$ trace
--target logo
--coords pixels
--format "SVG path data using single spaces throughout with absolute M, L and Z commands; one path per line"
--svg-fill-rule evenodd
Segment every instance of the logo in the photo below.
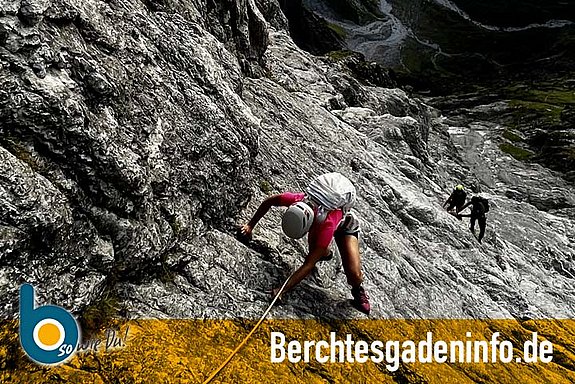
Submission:
M 35 299 L 34 288 L 29 284 L 23 284 L 20 288 L 20 323 L 19 330 L 21 347 L 31 359 L 40 364 L 53 365 L 61 363 L 70 358 L 77 349 L 80 333 L 77 321 L 68 311 L 61 307 L 52 305 L 47 305 L 35 307 Z

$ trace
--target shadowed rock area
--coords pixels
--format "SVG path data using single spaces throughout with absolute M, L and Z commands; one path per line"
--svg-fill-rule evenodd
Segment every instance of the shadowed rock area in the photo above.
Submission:
M 573 72 L 575 45 L 575 8 L 569 2 L 561 1 L 536 2 L 531 0 L 496 1 L 440 0 L 423 1 L 369 0 L 305 0 L 283 5 L 294 40 L 302 48 L 314 53 L 322 53 L 344 48 L 363 53 L 368 59 L 395 69 L 403 80 L 419 91 L 445 95 L 463 91 L 473 92 L 479 84 L 497 88 L 512 81 L 528 81 L 532 79 L 556 77 Z M 323 29 L 333 32 L 318 37 L 316 32 Z
M 253 241 L 245 245 L 234 239 L 235 226 L 247 220 L 268 193 L 303 189 L 314 176 L 327 171 L 341 171 L 355 183 L 359 197 L 356 210 L 363 223 L 361 246 L 365 284 L 372 300 L 372 318 L 567 318 L 575 316 L 575 192 L 560 176 L 541 166 L 524 164 L 502 151 L 490 123 L 478 120 L 461 124 L 396 88 L 382 88 L 360 78 L 343 62 L 312 56 L 296 47 L 287 30 L 287 22 L 275 0 L 214 2 L 29 0 L 0 2 L 0 288 L 2 317 L 13 317 L 17 311 L 17 289 L 23 281 L 36 285 L 40 303 L 45 297 L 80 314 L 113 295 L 120 314 L 129 317 L 186 318 L 257 318 L 268 305 L 268 290 L 277 285 L 304 259 L 307 244 L 284 237 L 279 226 L 281 210 L 273 210 L 256 228 Z M 349 318 L 364 317 L 349 305 L 350 294 L 338 257 L 323 263 L 271 313 L 280 318 Z M 467 221 L 460 222 L 441 208 L 452 187 L 460 182 L 490 198 L 487 233 L 481 246 L 469 231 Z

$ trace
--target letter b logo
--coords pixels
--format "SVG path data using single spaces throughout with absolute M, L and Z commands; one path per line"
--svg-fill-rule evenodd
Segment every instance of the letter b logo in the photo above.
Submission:
M 79 336 L 79 327 L 74 317 L 65 309 L 57 306 L 49 305 L 35 307 L 34 288 L 28 284 L 23 284 L 20 288 L 20 344 L 29 357 L 38 363 L 51 365 L 61 363 L 72 356 L 77 347 Z

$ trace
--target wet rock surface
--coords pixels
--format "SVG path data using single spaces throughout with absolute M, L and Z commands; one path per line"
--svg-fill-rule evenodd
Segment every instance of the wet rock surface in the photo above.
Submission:
M 503 152 L 496 141 L 497 124 L 479 119 L 468 121 L 446 116 L 400 89 L 359 78 L 352 68 L 304 52 L 291 40 L 277 3 L 270 1 L 198 2 L 55 1 L 0 2 L 0 264 L 1 316 L 10 318 L 17 313 L 17 288 L 23 281 L 36 285 L 40 303 L 45 297 L 78 313 L 113 294 L 124 317 L 190 318 L 259 317 L 268 305 L 270 289 L 279 285 L 305 258 L 306 243 L 285 238 L 280 229 L 281 208 L 271 211 L 256 228 L 253 240 L 245 245 L 235 239 L 235 225 L 245 222 L 267 195 L 288 190 L 301 191 L 314 176 L 327 171 L 341 171 L 355 183 L 359 197 L 356 209 L 362 223 L 361 247 L 365 286 L 372 300 L 372 317 L 411 318 L 522 318 L 573 317 L 575 313 L 575 198 L 573 188 L 558 174 L 536 164 L 526 164 Z M 312 275 L 286 297 L 285 303 L 271 311 L 275 318 L 362 318 L 349 304 L 351 297 L 337 252 L 333 260 L 320 263 Z M 467 218 L 460 222 L 441 208 L 453 185 L 461 183 L 491 199 L 486 236 L 481 246 L 469 231 Z

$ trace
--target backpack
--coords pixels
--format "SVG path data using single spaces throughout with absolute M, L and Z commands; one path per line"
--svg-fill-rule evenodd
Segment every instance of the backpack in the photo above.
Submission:
M 323 220 L 329 211 L 337 209 L 342 209 L 344 215 L 348 213 L 354 205 L 356 201 L 356 190 L 351 181 L 341 174 L 336 172 L 332 172 L 321 175 L 315 178 L 310 184 L 306 190 L 306 194 L 309 199 L 318 206 L 318 217 L 320 221 Z
M 485 208 L 485 213 L 489 212 L 490 207 L 489 205 L 489 201 L 487 199 L 483 198 L 482 199 L 481 203 L 482 202 Z
M 490 212 L 489 211 L 489 202 L 486 198 L 478 196 L 477 197 L 476 195 L 475 200 L 482 204 L 485 210 L 484 209 L 484 213 Z

